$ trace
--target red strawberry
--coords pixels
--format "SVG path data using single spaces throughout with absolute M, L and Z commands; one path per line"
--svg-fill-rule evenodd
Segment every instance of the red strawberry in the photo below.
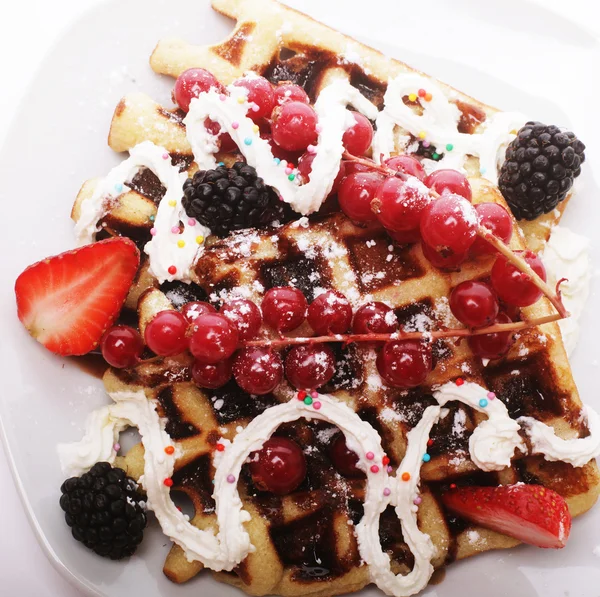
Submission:
M 112 238 L 51 257 L 28 267 L 16 280 L 15 289 L 19 319 L 32 336 L 52 352 L 63 356 L 86 354 L 97 346 L 103 334 L 119 314 L 139 265 L 140 258 L 138 249 L 131 240 L 124 238 Z
M 464 487 L 451 490 L 444 494 L 442 499 L 446 507 L 463 517 L 482 526 L 507 535 L 529 544 L 544 548 L 564 548 L 569 536 L 572 520 L 565 500 L 554 491 L 539 485 L 518 484 L 495 487 Z

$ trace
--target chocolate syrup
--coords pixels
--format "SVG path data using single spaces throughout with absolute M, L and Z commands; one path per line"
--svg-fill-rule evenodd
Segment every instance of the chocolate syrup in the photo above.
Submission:
M 109 367 L 108 363 L 107 363 L 99 352 L 93 352 L 80 356 L 69 357 L 69 360 L 86 373 L 98 379 L 102 379 L 106 371 Z
M 173 390 L 171 384 L 162 389 L 158 394 L 157 399 L 162 410 L 162 414 L 167 420 L 165 429 L 169 436 L 175 440 L 180 440 L 195 436 L 199 434 L 201 430 L 196 427 L 184 418 L 183 414 L 176 404 L 173 397 Z

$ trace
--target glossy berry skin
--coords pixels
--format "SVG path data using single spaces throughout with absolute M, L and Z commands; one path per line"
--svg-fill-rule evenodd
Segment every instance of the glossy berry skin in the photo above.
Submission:
M 263 395 L 272 392 L 283 379 L 283 365 L 280 356 L 268 348 L 264 347 L 249 347 L 239 351 L 234 359 L 233 368 L 233 374 L 237 384 L 241 389 L 250 394 L 257 395 Z
M 245 341 L 250 340 L 255 337 L 258 333 L 262 324 L 262 315 L 258 306 L 251 301 L 244 299 L 237 299 L 226 303 L 220 308 L 220 313 L 228 319 L 233 325 L 237 329 L 239 341 Z
M 250 107 L 246 115 L 254 121 L 263 118 L 269 118 L 275 105 L 275 95 L 272 84 L 265 78 L 260 76 L 255 77 L 244 77 L 234 81 L 233 85 L 246 88 L 248 91 L 247 100 Z M 253 103 L 258 109 L 253 109 Z
M 461 254 L 469 250 L 475 239 L 478 222 L 477 212 L 469 202 L 460 196 L 451 194 L 446 194 L 434 201 L 423 211 L 420 226 L 420 230 L 423 241 L 438 252 L 445 252 L 449 254 Z
M 361 306 L 355 313 L 352 328 L 353 334 L 390 334 L 398 331 L 398 322 L 393 309 L 381 302 L 372 302 Z
M 165 310 L 156 314 L 146 327 L 144 337 L 146 345 L 156 354 L 160 356 L 170 356 L 183 353 L 189 346 L 189 339 L 186 335 L 189 325 L 184 316 L 179 312 L 172 310 Z
M 346 151 L 355 156 L 362 156 L 367 152 L 371 145 L 374 133 L 372 124 L 365 116 L 358 112 L 353 111 L 351 113 L 355 120 L 355 124 L 344 132 L 342 141 Z
M 406 182 L 393 176 L 384 180 L 377 190 L 375 199 L 378 211 L 377 218 L 386 229 L 401 232 L 412 231 L 418 229 L 425 210 L 432 202 L 426 188 L 422 185 L 417 185 L 414 178 Z
M 272 133 L 274 142 L 287 151 L 304 151 L 308 146 L 317 142 L 317 115 L 312 107 L 302 102 L 293 101 L 286 103 L 273 112 L 273 118 Z
M 424 169 L 420 162 L 414 157 L 407 155 L 397 155 L 385 161 L 385 165 L 390 168 L 399 172 L 402 172 L 408 175 L 413 176 L 422 181 L 427 177 Z
M 433 172 L 424 179 L 424 183 L 432 190 L 441 195 L 447 192 L 461 196 L 470 202 L 472 199 L 472 191 L 469 183 L 466 177 L 461 173 L 455 170 L 449 169 L 441 169 Z
M 424 242 L 422 242 L 421 246 L 424 257 L 435 267 L 441 270 L 448 271 L 456 271 L 462 263 L 464 263 L 467 259 L 469 254 L 468 250 L 462 253 L 454 253 L 446 251 L 437 251 Z
M 221 127 L 219 123 L 208 118 L 205 118 L 204 125 L 208 132 L 217 137 L 219 152 L 232 152 L 237 150 L 237 146 L 228 132 L 221 133 Z
M 365 476 L 363 472 L 357 466 L 359 459 L 356 453 L 350 450 L 347 446 L 345 438 L 343 434 L 338 434 L 329 446 L 329 455 L 333 464 L 337 471 L 345 477 L 352 478 L 361 478 Z
M 190 68 L 180 74 L 176 81 L 173 92 L 173 100 L 183 111 L 188 112 L 190 103 L 192 99 L 197 97 L 203 92 L 208 92 L 212 87 L 220 91 L 224 91 L 223 87 L 213 74 L 206 70 L 201 68 Z
M 238 346 L 239 338 L 238 332 L 235 326 L 224 316 L 218 313 L 207 313 L 197 318 L 194 323 L 193 327 L 194 331 L 190 339 L 190 351 L 195 358 L 202 363 L 213 364 L 228 358 L 234 353 Z
M 268 325 L 279 332 L 288 332 L 293 330 L 300 326 L 304 321 L 306 317 L 307 307 L 307 301 L 303 294 L 299 289 L 291 287 L 277 287 L 269 289 L 265 294 L 261 306 L 264 321 Z
M 467 338 L 470 349 L 476 355 L 482 358 L 491 359 L 496 359 L 501 357 L 508 352 L 513 341 L 513 332 L 496 332 L 496 333 L 476 335 Z M 510 323 L 511 319 L 504 313 L 499 313 L 496 319 L 495 323 L 500 324 Z
M 377 216 L 373 211 L 371 207 L 371 203 L 374 198 L 376 193 L 384 178 L 381 174 L 373 172 L 356 172 L 346 176 L 341 183 L 338 193 L 338 200 L 341 210 L 353 221 L 359 223 L 364 223 L 376 221 Z
M 500 205 L 486 202 L 475 206 L 480 221 L 480 225 L 491 231 L 493 235 L 502 240 L 505 244 L 509 242 L 512 236 L 513 228 L 512 219 L 507 210 Z M 496 253 L 496 249 L 482 237 L 478 236 L 475 240 L 471 248 L 471 255 L 477 255 L 492 254 Z
M 348 161 L 350 160 L 344 162 L 346 167 L 346 175 L 350 175 L 355 173 L 359 173 L 374 172 L 372 168 L 364 164 L 358 163 L 354 161 Z
M 287 83 L 281 83 L 274 87 L 274 96 L 276 105 L 282 105 L 285 103 L 292 101 L 296 101 L 307 104 L 310 104 L 310 100 L 308 95 L 304 89 L 298 85 Z
M 100 345 L 103 357 L 106 362 L 113 367 L 118 368 L 125 368 L 134 366 L 138 362 L 144 346 L 143 341 L 139 333 L 134 328 L 123 325 L 117 325 L 108 329 L 102 338 Z
M 520 271 L 501 254 L 496 260 L 492 268 L 491 277 L 493 287 L 501 300 L 511 305 L 519 307 L 527 307 L 537 302 L 542 297 L 542 291 L 537 288 L 528 275 Z M 541 259 L 536 253 L 528 250 L 514 252 L 522 257 L 542 280 L 546 281 L 546 271 Z
M 181 313 L 190 324 L 194 322 L 199 316 L 209 313 L 215 313 L 216 309 L 208 303 L 200 301 L 194 301 L 185 304 L 181 309 Z
M 305 457 L 301 448 L 292 440 L 281 437 L 272 437 L 264 443 L 262 449 L 250 455 L 249 469 L 254 485 L 261 491 L 269 492 L 280 496 L 288 494 L 295 490 L 305 479 L 307 470 Z
M 284 160 L 290 164 L 297 164 L 301 156 L 301 153 L 296 151 L 288 151 L 276 144 L 272 137 L 271 133 L 266 134 L 262 134 L 261 137 L 265 139 L 269 144 L 273 157 L 279 159 L 283 161 Z
M 468 327 L 475 328 L 490 325 L 494 322 L 499 311 L 499 305 L 495 294 L 488 284 L 477 281 L 466 281 L 461 283 L 453 289 L 450 296 L 449 305 L 454 316 L 462 323 Z
M 214 364 L 203 363 L 199 361 L 195 361 L 192 366 L 191 371 L 193 380 L 199 387 L 207 389 L 215 389 L 223 386 L 232 378 L 232 363 L 231 359 L 226 359 Z
M 305 184 L 310 181 L 310 174 L 312 171 L 312 165 L 315 158 L 315 153 L 304 153 L 298 161 L 298 171 L 303 183 Z M 346 175 L 345 166 L 346 162 L 341 161 L 339 170 L 334 180 L 330 194 L 336 193 L 340 186 Z
M 415 387 L 423 383 L 432 369 L 432 355 L 430 346 L 422 342 L 414 340 L 399 340 L 387 342 L 381 350 L 377 358 L 376 365 L 379 372 L 385 383 L 400 388 L 408 388 Z
M 386 230 L 387 233 L 394 242 L 399 245 L 403 245 L 412 244 L 421 240 L 420 229 L 417 229 L 405 231 L 398 231 Z
M 328 290 L 318 296 L 310 305 L 308 309 L 307 319 L 309 324 L 317 335 L 343 334 L 349 329 L 352 319 L 352 308 L 346 297 L 338 291 Z
M 288 353 L 285 360 L 285 373 L 288 380 L 292 386 L 299 390 L 314 390 L 324 385 L 330 381 L 335 372 L 335 356 L 332 349 L 328 346 L 324 344 L 306 344 L 292 347 Z

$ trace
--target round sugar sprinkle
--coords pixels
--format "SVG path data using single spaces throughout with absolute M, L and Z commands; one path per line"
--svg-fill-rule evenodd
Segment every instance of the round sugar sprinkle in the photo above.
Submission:
M 430 142 L 425 140 L 422 143 L 422 144 L 424 148 L 428 148 L 430 146 Z
M 435 161 L 439 160 L 440 159 L 440 155 L 436 152 L 435 151 L 432 155 L 432 159 Z
M 316 399 L 318 397 L 318 393 L 314 390 L 310 392 L 310 396 L 314 399 Z
M 481 398 L 479 402 L 480 407 L 484 408 L 487 407 L 488 403 L 488 400 L 485 398 Z
M 185 246 L 185 241 L 180 239 L 181 240 L 178 240 L 177 244 L 179 248 L 184 248 Z
M 313 406 L 315 410 L 319 410 L 321 407 L 321 402 L 317 401 L 316 400 L 313 404 Z
M 461 386 L 464 384 L 464 380 L 460 377 L 455 380 L 455 385 L 460 387 Z
M 165 160 L 169 159 L 169 154 L 165 152 L 164 154 L 163 152 L 162 158 Z
M 174 454 L 175 450 L 176 449 L 172 446 L 166 446 L 164 450 L 166 454 L 170 455 Z
M 220 163 L 219 161 L 217 165 L 220 167 L 226 166 L 225 165 L 225 163 L 221 161 Z
M 216 445 L 216 450 L 222 452 L 226 449 L 225 448 L 224 444 L 218 443 Z
M 236 480 L 235 476 L 231 474 L 229 474 L 226 479 L 228 483 L 234 483 Z
M 421 89 L 418 90 L 418 96 L 421 97 L 425 97 L 426 93 L 426 90 L 421 88 Z
M 385 488 L 383 491 L 383 495 L 386 496 L 386 497 L 391 495 L 391 490 L 389 488 Z
M 156 228 L 154 227 L 152 227 L 150 231 L 150 233 L 152 236 L 156 236 L 157 232 L 158 232 Z
M 293 172 L 293 169 L 288 166 L 287 168 L 286 166 L 285 173 L 289 175 L 290 174 Z
M 122 192 L 124 187 L 123 184 L 116 184 L 115 186 L 115 190 L 119 193 L 121 193 Z
M 393 467 L 392 466 L 388 466 L 387 468 L 387 472 L 390 473 L 394 472 L 393 471 Z
M 425 463 L 430 461 L 431 460 L 431 456 L 429 454 L 425 453 L 422 459 Z
M 293 181 L 295 178 L 296 177 L 295 174 L 291 173 L 290 175 L 289 173 L 288 179 L 291 181 Z
M 173 265 L 168 268 L 168 273 L 171 275 L 175 275 L 177 272 L 177 268 Z
M 155 221 L 155 217 L 154 215 L 150 215 L 149 217 L 149 221 L 153 222 Z
M 192 227 L 196 225 L 196 220 L 192 218 L 191 217 L 188 221 L 188 225 Z
M 322 131 L 323 130 L 322 125 L 318 124 L 317 124 L 315 128 L 316 132 L 320 134 Z
M 196 237 L 196 240 L 197 244 L 201 245 L 204 241 L 204 237 L 201 235 L 200 235 Z
M 174 226 L 171 228 L 171 232 L 174 234 L 178 234 L 180 231 L 179 226 Z
M 314 402 L 313 401 L 312 397 L 308 396 L 304 398 L 304 404 L 306 405 L 310 405 Z
M 487 398 L 490 400 L 492 400 L 496 398 L 496 394 L 494 392 L 490 391 L 489 393 L 488 391 Z
M 170 478 L 166 478 L 163 483 L 164 483 L 165 486 L 170 488 L 171 487 L 173 486 L 173 480 Z
M 481 175 L 485 175 L 486 173 L 486 169 L 487 168 L 484 167 L 480 168 L 480 173 Z
M 244 144 L 248 146 L 250 146 L 252 143 L 252 139 L 248 137 L 244 139 Z
M 113 447 L 114 451 L 117 452 L 119 451 L 121 447 L 119 443 L 115 443 Z
M 237 98 L 237 102 L 240 104 L 242 104 L 246 102 L 246 97 L 242 95 Z
M 231 127 L 235 130 L 239 128 L 239 123 L 237 121 L 233 121 Z
M 408 95 L 408 98 L 410 102 L 415 102 L 417 99 L 417 95 L 413 93 L 412 93 Z
M 454 145 L 450 143 L 446 144 L 446 150 L 450 152 L 451 151 L 454 149 Z
M 372 465 L 370 468 L 371 472 L 374 473 L 378 473 L 379 471 L 379 466 L 377 465 Z
M 175 207 L 177 205 L 177 201 L 175 200 L 169 200 L 168 205 L 171 207 Z
M 365 455 L 367 460 L 373 460 L 374 458 L 374 453 L 369 451 L 369 452 L 365 453 L 367 454 Z
M 425 139 L 426 136 L 426 132 L 424 131 L 422 131 L 418 133 L 418 137 L 421 139 Z
M 317 149 L 316 146 L 312 145 L 308 145 L 307 149 L 308 153 L 312 154 L 316 153 Z
M 304 400 L 304 399 L 307 395 L 306 391 L 302 390 L 298 392 L 298 399 L 300 400 Z
M 414 499 L 413 503 L 418 506 L 419 505 L 422 503 L 422 498 L 419 496 Z
M 220 94 L 219 97 L 220 101 L 223 101 L 223 103 L 226 99 L 226 95 L 224 94 Z
M 402 481 L 408 482 L 411 478 L 411 476 L 409 472 L 403 472 L 401 476 Z
M 430 102 L 432 99 L 432 94 L 430 93 L 426 93 L 424 97 L 425 101 Z
M 276 157 L 274 158 L 274 162 L 276 165 L 280 165 L 281 161 L 281 159 Z
M 251 107 L 251 108 L 253 112 L 257 112 L 261 109 L 260 108 L 256 103 L 253 103 Z
M 253 125 L 252 129 L 254 133 L 258 133 L 260 129 L 258 125 L 254 124 L 256 125 Z

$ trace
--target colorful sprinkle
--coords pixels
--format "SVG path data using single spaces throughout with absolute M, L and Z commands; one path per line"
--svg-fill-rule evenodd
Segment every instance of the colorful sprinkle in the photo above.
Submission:
M 390 463 L 390 461 L 389 457 L 385 456 L 382 459 L 382 463 L 385 467 L 386 466 Z
M 162 158 L 165 160 L 169 159 L 169 154 L 165 152 L 164 154 L 163 152 Z
M 450 152 L 451 151 L 454 149 L 454 145 L 450 143 L 446 144 L 446 150 Z
M 316 399 L 318 396 L 318 392 L 314 390 L 310 392 L 311 397 L 314 399 Z
M 114 451 L 117 452 L 119 451 L 121 447 L 119 443 L 115 443 L 113 447 Z
M 435 161 L 439 160 L 440 159 L 440 155 L 436 152 L 435 151 L 432 155 L 432 159 Z
M 292 181 L 295 179 L 296 175 L 292 173 L 293 174 L 289 174 L 288 178 L 291 182 Z
M 168 205 L 171 207 L 175 207 L 177 205 L 177 201 L 175 200 L 169 200 Z
M 415 102 L 417 99 L 417 95 L 413 93 L 408 95 L 408 98 L 410 102 Z
M 367 460 L 373 460 L 374 458 L 375 457 L 373 452 L 367 452 L 365 456 Z
M 179 234 L 180 230 L 179 226 L 174 226 L 171 228 L 171 232 L 174 234 Z
M 152 236 L 156 236 L 157 232 L 158 232 L 156 228 L 154 226 L 152 229 L 151 227 L 150 233 Z
M 463 385 L 465 380 L 459 377 L 455 381 L 455 385 L 459 387 Z
M 173 486 L 173 480 L 170 478 L 166 478 L 163 482 L 165 486 L 170 488 L 171 487 Z
M 307 392 L 302 390 L 298 392 L 298 400 L 305 400 L 303 399 L 307 396 Z
M 320 134 L 322 131 L 323 130 L 322 125 L 318 124 L 317 124 L 315 128 L 316 132 Z
M 481 175 L 485 175 L 487 170 L 485 169 L 487 168 L 484 167 L 480 168 L 480 173 Z
M 430 93 L 426 93 L 424 97 L 425 101 L 430 102 L 432 99 L 432 94 Z
M 411 478 L 411 476 L 409 472 L 403 472 L 401 476 L 402 481 L 408 482 Z
M 177 268 L 173 265 L 168 268 L 168 273 L 171 275 L 175 275 L 177 272 Z
M 175 450 L 176 449 L 172 446 L 166 446 L 164 450 L 166 454 L 170 455 L 174 454 Z
M 315 410 L 319 410 L 320 409 L 322 405 L 321 402 L 317 401 L 316 400 L 313 404 L 313 406 Z
M 251 107 L 251 108 L 253 112 L 257 112 L 261 109 L 260 108 L 256 103 L 253 103 Z
M 481 408 L 484 408 L 488 406 L 488 401 L 486 398 L 482 398 L 481 400 L 480 398 L 479 404 Z
M 308 145 L 307 150 L 308 153 L 313 154 L 317 152 L 317 147 L 311 144 L 312 145 Z
M 419 505 L 422 503 L 422 498 L 419 496 L 413 500 L 413 503 L 418 506 Z
M 180 239 L 177 243 L 179 249 L 180 248 L 184 248 L 185 246 L 185 241 Z
M 456 489 L 457 485 L 455 483 L 451 483 L 449 487 L 451 488 L 449 489 Z
M 293 171 L 293 169 L 289 167 L 289 164 L 287 168 L 286 166 L 285 173 L 288 175 L 292 173 Z
M 260 129 L 258 125 L 254 124 L 256 125 L 253 125 L 252 129 L 254 133 L 258 133 Z
M 374 473 L 378 473 L 379 471 L 380 470 L 378 465 L 372 465 L 370 468 L 371 472 Z
M 219 97 L 220 101 L 223 101 L 223 103 L 226 99 L 226 95 L 224 94 L 220 94 Z
M 487 396 L 489 400 L 494 400 L 496 398 L 496 394 L 493 392 L 491 391 L 487 393 Z
M 234 483 L 236 480 L 235 476 L 231 474 L 229 474 L 226 479 L 228 483 Z
M 393 471 L 393 470 L 392 466 L 388 466 L 387 468 L 387 472 L 390 473 L 394 472 Z
M 423 456 L 422 460 L 427 463 L 428 462 L 431 460 L 431 456 L 429 454 L 425 453 Z
M 225 163 L 223 161 L 219 161 L 221 162 L 218 162 L 217 166 L 221 167 L 225 166 Z
M 280 165 L 281 161 L 281 159 L 276 157 L 274 158 L 274 162 L 276 165 Z
M 426 133 L 425 131 L 421 131 L 418 133 L 418 137 L 421 139 L 425 139 L 426 135 Z
M 191 217 L 188 221 L 188 225 L 192 227 L 196 225 L 196 220 L 192 218 Z
M 425 140 L 422 142 L 422 146 L 425 148 L 428 148 L 430 146 L 430 142 Z
M 155 215 L 150 215 L 149 217 L 149 221 L 154 222 L 155 220 Z
M 237 98 L 237 102 L 240 104 L 242 104 L 246 102 L 247 101 L 245 96 L 242 95 Z
M 226 449 L 225 448 L 224 444 L 218 443 L 216 445 L 216 450 L 220 452 L 222 452 Z
M 427 446 L 430 447 L 434 444 L 434 440 L 433 439 L 429 439 L 427 442 Z
M 116 184 L 115 186 L 115 190 L 119 193 L 121 193 L 123 191 L 124 187 L 124 185 L 122 184 Z
M 248 146 L 250 146 L 252 143 L 252 139 L 248 137 L 244 139 L 244 144 Z
M 196 240 L 197 244 L 201 245 L 204 241 L 204 236 L 200 235 L 196 237 Z
M 387 497 L 391 495 L 391 490 L 389 488 L 385 488 L 383 491 L 383 495 Z
M 310 405 L 314 402 L 313 401 L 312 397 L 308 396 L 306 396 L 303 401 L 305 405 Z
M 239 123 L 236 121 L 232 122 L 232 125 L 231 125 L 234 130 L 237 130 L 239 127 Z
M 421 89 L 418 90 L 418 96 L 424 98 L 426 94 L 426 90 L 421 88 Z

